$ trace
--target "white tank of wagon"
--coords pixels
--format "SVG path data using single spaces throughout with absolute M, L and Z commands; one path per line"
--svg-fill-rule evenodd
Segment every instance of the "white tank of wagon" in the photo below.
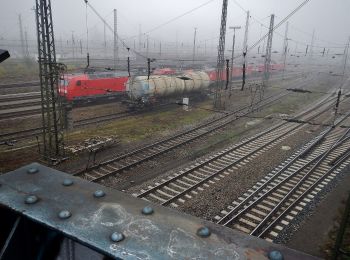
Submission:
M 170 75 L 172 76 L 164 75 L 153 75 L 148 78 L 147 76 L 138 76 L 129 80 L 126 89 L 130 98 L 134 100 L 140 99 L 144 98 L 147 99 L 151 97 L 164 97 L 174 95 L 180 95 L 186 93 L 203 90 L 208 88 L 210 81 L 208 74 L 204 72 L 189 72 L 181 76 Z

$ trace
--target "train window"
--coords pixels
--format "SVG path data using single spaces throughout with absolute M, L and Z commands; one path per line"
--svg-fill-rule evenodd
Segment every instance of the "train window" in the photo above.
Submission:
M 76 82 L 76 86 L 81 86 L 81 80 L 79 80 Z
M 60 81 L 60 85 L 63 86 L 68 86 L 69 82 L 68 80 L 62 79 Z

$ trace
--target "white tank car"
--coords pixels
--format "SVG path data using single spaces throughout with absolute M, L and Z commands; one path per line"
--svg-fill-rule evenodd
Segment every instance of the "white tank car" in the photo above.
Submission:
M 126 89 L 131 100 L 141 100 L 146 101 L 151 98 L 174 96 L 197 91 L 200 91 L 208 88 L 210 83 L 210 79 L 207 73 L 201 71 L 197 72 L 189 72 L 185 74 L 181 75 L 151 75 L 148 80 L 147 76 L 139 76 L 129 79 L 127 83 Z

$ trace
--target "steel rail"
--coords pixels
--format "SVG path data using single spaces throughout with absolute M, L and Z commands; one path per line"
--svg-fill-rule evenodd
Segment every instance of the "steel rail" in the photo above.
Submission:
M 276 126 L 237 145 L 224 152 L 221 152 L 205 161 L 200 163 L 198 163 L 194 166 L 167 180 L 137 195 L 138 198 L 145 197 L 150 194 L 155 192 L 160 189 L 177 180 L 195 171 L 208 165 L 212 162 L 217 160 L 223 157 L 227 154 L 232 153 L 232 151 L 237 150 L 246 145 L 253 142 L 261 137 L 266 135 L 283 126 L 288 125 L 288 123 L 281 123 Z M 295 130 L 301 127 L 301 124 L 296 124 L 298 125 L 292 126 L 288 129 L 282 129 L 288 132 L 283 132 L 278 135 L 274 135 L 273 139 L 251 151 L 243 156 L 229 163 L 222 168 L 217 170 L 203 179 L 199 181 L 195 184 L 187 188 L 173 196 L 167 200 L 161 203 L 161 205 L 165 206 L 169 204 L 205 183 L 211 179 L 217 176 L 236 165 L 245 160 L 259 151 L 270 145 L 275 142 L 279 139 L 289 134 Z M 317 114 L 312 117 L 316 117 L 320 114 Z M 326 110 L 322 110 L 321 113 L 322 113 Z
M 279 187 L 277 186 L 284 183 L 280 183 L 272 188 L 261 196 L 257 195 L 263 190 L 276 178 L 290 166 L 299 159 L 304 157 L 305 151 L 309 149 L 309 147 L 313 147 L 315 143 L 319 144 L 320 140 L 323 140 L 325 136 L 329 134 L 334 128 L 330 127 L 319 135 L 309 146 L 304 149 L 290 161 L 280 169 L 270 178 L 268 182 L 266 182 L 248 196 L 231 210 L 223 217 L 216 223 L 221 224 L 226 226 L 233 222 L 243 214 L 249 209 L 262 200 L 266 194 L 273 191 Z M 350 116 L 350 112 L 337 121 L 336 125 L 337 125 L 344 121 L 348 117 Z M 302 170 L 309 166 L 310 162 L 311 163 L 319 157 L 316 157 L 302 167 L 298 171 Z M 228 220 L 226 221 L 228 217 L 244 207 L 244 209 L 236 214 Z M 259 197 L 256 200 L 248 205 L 247 204 L 253 197 Z M 293 177 L 293 175 L 289 175 L 284 181 L 286 181 Z
M 340 144 L 338 142 L 338 141 L 328 150 L 323 154 L 322 155 L 312 167 L 297 183 L 285 196 L 265 217 L 254 229 L 255 230 L 251 231 L 250 235 L 256 235 L 256 234 L 261 227 L 266 224 L 271 217 L 275 214 L 276 214 L 276 211 L 280 209 L 282 204 L 293 194 L 295 190 L 299 188 L 303 183 L 305 179 L 309 177 L 315 170 L 324 160 L 329 154 L 341 144 L 345 143 L 346 141 L 350 139 L 350 137 L 347 138 L 342 140 Z M 350 129 L 344 134 L 345 135 L 349 134 Z M 336 166 L 336 165 L 331 168 L 332 172 L 333 170 Z M 328 175 L 329 171 L 327 171 Z
M 313 184 L 308 188 L 295 200 L 280 214 L 262 231 L 261 231 L 255 236 L 260 237 L 261 237 L 266 234 L 267 231 L 271 229 L 271 228 L 281 217 L 285 216 L 288 211 L 297 203 L 308 194 L 310 193 L 308 192 L 317 186 L 317 185 L 331 173 L 341 164 L 345 161 L 350 157 L 350 153 L 348 151 L 347 154 L 343 156 L 341 160 L 336 163 L 333 167 L 326 172 Z M 267 222 L 269 217 L 280 208 L 282 201 L 271 211 L 271 213 L 264 219 L 263 225 Z M 251 234 L 254 235 L 261 226 L 263 224 L 260 224 L 253 230 Z M 350 137 L 340 142 L 342 142 L 343 143 L 348 140 L 350 139 Z M 288 199 L 290 195 L 288 192 Z M 313 169 L 309 171 L 311 172 Z M 297 187 L 295 187 L 294 191 Z M 286 200 L 285 198 L 283 202 Z

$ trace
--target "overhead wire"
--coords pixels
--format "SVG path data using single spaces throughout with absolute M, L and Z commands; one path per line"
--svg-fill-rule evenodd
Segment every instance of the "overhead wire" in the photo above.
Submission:
M 290 13 L 276 25 L 273 28 L 274 33 L 278 27 L 279 28 L 282 24 L 283 24 L 298 11 L 310 1 L 311 0 L 305 0 Z M 256 42 L 251 46 L 248 49 L 248 51 L 250 51 L 260 44 L 264 39 L 266 39 L 269 34 L 270 33 L 267 33 Z M 243 56 L 243 54 L 241 54 L 234 57 L 237 58 Z M 234 1 L 236 4 L 236 0 L 231 0 Z
M 329 46 L 313 45 L 314 48 L 318 48 L 323 49 L 323 48 L 330 49 L 341 49 L 345 47 L 345 44 L 342 44 L 330 42 L 316 37 L 316 40 L 327 42 L 327 43 L 337 45 L 341 45 L 339 46 Z M 257 18 L 251 15 L 250 15 L 253 20 L 254 20 L 262 26 L 266 28 L 267 29 L 269 29 L 269 27 L 262 22 L 261 19 L 257 19 Z M 291 41 L 304 46 L 310 45 L 307 43 L 292 39 L 288 39 Z M 247 12 L 247 11 L 238 1 L 234 0 L 232 0 L 237 6 L 245 12 Z M 291 25 L 295 29 L 301 32 L 310 36 L 312 36 L 312 34 L 310 33 L 308 33 L 299 29 L 295 26 Z M 285 36 L 276 30 L 274 30 L 274 33 L 278 36 L 282 38 Z M 306 4 L 305 2 L 304 6 Z M 301 5 L 300 9 L 302 7 Z M 294 14 L 293 12 L 292 16 Z M 274 28 L 277 29 L 277 28 L 278 27 Z M 268 17 L 264 18 L 265 19 Z M 287 20 L 289 19 L 288 17 Z
M 131 37 L 126 38 L 124 39 L 119 36 L 117 32 L 114 32 L 113 28 L 109 25 L 97 11 L 88 1 L 89 0 L 84 0 L 84 1 L 88 7 L 89 6 L 94 12 L 103 22 L 109 30 L 116 34 L 118 39 L 126 49 L 128 49 L 137 55 L 147 60 L 149 57 L 146 56 L 137 51 L 133 48 L 130 48 L 126 42 L 124 41 L 127 39 L 134 38 L 132 37 L 137 37 L 138 35 Z M 170 23 L 178 19 L 203 7 L 216 0 L 210 0 L 178 16 L 173 18 L 162 24 L 146 32 L 145 34 L 147 34 Z
M 210 0 L 198 6 L 193 8 L 188 11 L 168 20 L 169 21 L 164 22 L 161 24 L 157 26 L 156 26 L 142 34 L 147 34 L 156 30 L 162 27 L 179 19 L 201 8 L 216 0 Z M 134 38 L 139 36 L 139 34 L 136 34 L 138 35 L 131 36 L 125 39 L 127 39 Z

